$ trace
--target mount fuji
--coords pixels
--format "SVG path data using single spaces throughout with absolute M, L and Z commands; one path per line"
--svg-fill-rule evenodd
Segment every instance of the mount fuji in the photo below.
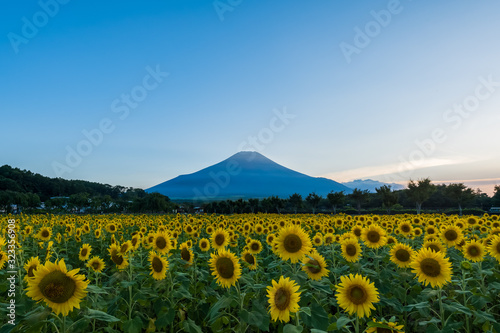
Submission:
M 347 194 L 352 192 L 351 188 L 330 179 L 313 177 L 295 171 L 278 164 L 257 152 L 247 151 L 242 151 L 223 161 L 193 173 L 179 176 L 147 189 L 146 192 L 150 193 L 157 192 L 167 196 L 174 200 L 215 200 L 261 198 L 275 196 L 286 198 L 295 193 L 301 194 L 303 198 L 313 192 L 324 197 L 331 191 L 335 192 L 342 191 Z

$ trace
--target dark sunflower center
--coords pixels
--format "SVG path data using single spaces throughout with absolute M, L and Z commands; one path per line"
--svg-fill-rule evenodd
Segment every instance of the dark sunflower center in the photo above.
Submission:
M 118 265 L 118 266 L 122 264 L 124 260 L 122 256 L 120 255 L 115 254 L 111 256 L 112 261 L 117 265 Z
M 152 261 L 152 267 L 155 272 L 159 273 L 161 272 L 163 268 L 163 264 L 161 260 L 157 257 L 154 257 Z
M 433 244 L 431 244 L 427 247 L 430 249 L 436 252 L 439 252 L 440 250 L 440 249 L 437 245 Z
M 191 255 L 188 249 L 184 248 L 181 251 L 181 258 L 184 260 L 189 262 L 191 258 Z
M 138 240 L 137 238 L 133 238 L 132 241 L 132 245 L 135 246 L 137 244 Z
M 94 261 L 92 264 L 92 266 L 94 270 L 98 270 L 100 266 L 100 263 L 98 261 Z
M 29 267 L 28 270 L 28 277 L 33 277 L 34 275 L 33 271 L 36 270 L 37 266 L 35 265 L 33 265 Z
M 120 252 L 124 253 L 127 252 L 128 248 L 128 244 L 126 243 L 122 245 L 120 249 Z
M 207 247 L 208 244 L 206 242 L 202 242 L 201 244 L 201 248 L 203 249 Z
M 358 237 L 362 236 L 361 235 L 361 229 L 357 228 L 354 229 L 354 234 Z
M 389 237 L 387 241 L 388 244 L 394 244 L 395 242 L 395 240 L 391 237 Z
M 219 258 L 216 262 L 216 266 L 218 273 L 221 277 L 225 279 L 229 279 L 233 277 L 234 275 L 234 266 L 233 262 L 230 258 L 222 257 L 223 258 Z
M 291 296 L 288 290 L 283 288 L 280 288 L 276 291 L 274 299 L 275 305 L 278 310 L 283 311 L 287 309 L 290 303 L 290 296 Z
M 47 230 L 43 230 L 41 234 L 43 238 L 44 237 L 48 237 L 49 236 L 49 232 Z
M 254 256 L 248 253 L 247 253 L 244 258 L 244 259 L 248 264 L 253 265 L 255 263 L 255 259 Z
M 215 242 L 218 246 L 222 246 L 223 242 L 224 244 L 225 238 L 223 234 L 217 234 L 215 238 Z
M 190 233 L 192 232 L 192 229 L 189 225 L 187 228 L 187 232 Z
M 312 259 L 307 262 L 307 267 L 310 272 L 314 274 L 321 272 L 321 267 L 318 261 L 314 259 Z
M 166 239 L 163 237 L 161 236 L 156 239 L 156 245 L 158 249 L 162 249 L 166 248 L 167 244 Z
M 258 251 L 260 247 L 258 243 L 252 243 L 251 245 L 251 249 L 254 251 Z
M 468 220 L 468 224 L 472 225 L 476 224 L 476 220 L 472 218 Z
M 467 250 L 468 254 L 473 257 L 475 257 L 480 256 L 480 249 L 476 246 L 469 246 Z
M 39 289 L 45 298 L 46 298 L 52 302 L 60 304 L 68 301 L 74 294 L 76 288 L 76 284 L 74 280 L 70 277 L 60 271 L 53 271 L 45 276 L 39 283 Z
M 302 246 L 302 242 L 301 238 L 298 235 L 292 234 L 286 236 L 283 243 L 284 245 L 285 250 L 290 253 L 295 253 L 301 250 Z
M 332 237 L 326 237 L 325 240 L 325 242 L 329 244 L 333 242 L 333 241 Z
M 454 230 L 447 230 L 444 235 L 447 240 L 450 241 L 455 241 L 458 237 L 458 235 L 456 231 Z
M 394 331 L 390 329 L 384 328 L 382 328 L 378 327 L 376 331 L 378 333 L 393 333 Z
M 321 243 L 321 239 L 319 238 L 315 238 L 314 240 L 316 244 L 320 244 Z
M 109 231 L 114 231 L 115 230 L 115 226 L 113 225 L 111 225 L 109 229 L 111 230 Z
M 401 226 L 401 230 L 406 233 L 407 232 L 411 231 L 410 230 L 410 226 L 406 224 L 404 224 Z
M 407 250 L 403 249 L 400 249 L 396 251 L 395 256 L 398 260 L 402 262 L 406 262 L 410 260 L 410 254 Z
M 81 256 L 84 257 L 86 256 L 88 252 L 86 248 L 85 248 L 81 250 Z
M 421 261 L 420 266 L 421 269 L 424 274 L 431 277 L 436 277 L 440 275 L 441 271 L 441 267 L 438 261 L 432 258 L 426 258 Z
M 377 243 L 380 239 L 381 238 L 380 234 L 376 231 L 369 231 L 367 234 L 367 239 L 372 243 Z
M 350 256 L 355 256 L 357 252 L 357 248 L 352 244 L 348 244 L 346 247 L 346 253 Z
M 367 294 L 364 288 L 360 287 L 362 286 L 354 285 L 350 290 L 349 294 L 349 298 L 351 302 L 357 305 L 362 304 L 366 301 L 367 297 Z

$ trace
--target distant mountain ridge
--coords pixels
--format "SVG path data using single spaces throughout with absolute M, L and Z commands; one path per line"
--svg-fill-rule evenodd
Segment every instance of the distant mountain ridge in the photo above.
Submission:
M 400 190 L 405 188 L 404 186 L 399 184 L 393 183 L 386 183 L 370 179 L 364 179 L 366 180 L 359 179 L 348 182 L 342 182 L 342 184 L 352 189 L 368 190 L 369 192 L 374 193 L 376 192 L 376 188 L 380 188 L 382 186 L 386 185 L 391 186 L 391 190 Z
M 287 168 L 271 160 L 257 152 L 243 151 L 236 154 L 221 162 L 190 174 L 179 176 L 145 190 L 149 193 L 156 192 L 166 195 L 174 200 L 209 200 L 263 198 L 273 196 L 277 196 L 281 198 L 287 198 L 296 192 L 304 197 L 313 192 L 324 197 L 331 191 L 335 192 L 342 191 L 347 194 L 352 192 L 352 189 L 331 179 L 312 177 Z

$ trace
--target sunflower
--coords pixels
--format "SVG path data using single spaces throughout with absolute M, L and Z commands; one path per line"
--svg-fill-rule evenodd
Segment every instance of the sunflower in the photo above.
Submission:
M 348 262 L 357 262 L 359 259 L 362 253 L 361 247 L 359 243 L 356 239 L 348 238 L 341 243 L 341 247 L 342 255 Z
M 329 270 L 325 268 L 327 267 L 325 260 L 320 254 L 314 251 L 307 255 L 306 255 L 302 261 L 302 270 L 307 274 L 310 279 L 315 280 L 320 280 L 324 276 L 328 276 Z
M 51 228 L 47 227 L 42 227 L 39 231 L 37 235 L 37 237 L 41 240 L 46 241 L 50 240 L 51 236 L 52 236 L 52 232 Z
M 277 252 L 280 257 L 284 260 L 290 259 L 292 263 L 295 263 L 302 259 L 305 255 L 311 251 L 312 247 L 311 241 L 309 237 L 301 227 L 297 225 L 291 225 L 280 230 L 278 237 L 276 240 L 277 248 Z
M 121 255 L 126 255 L 131 249 L 132 251 L 133 246 L 130 240 L 125 242 L 120 246 L 120 250 L 119 251 Z
M 103 259 L 102 259 L 98 256 L 93 256 L 87 263 L 87 267 L 92 269 L 94 272 L 101 273 L 105 267 L 105 264 Z
M 138 249 L 141 243 L 141 241 L 142 235 L 140 234 L 135 234 L 130 241 L 132 246 L 131 250 L 134 251 Z
M 384 246 L 387 242 L 386 231 L 379 226 L 373 224 L 368 227 L 363 228 L 361 237 L 366 246 L 375 249 Z
M 462 240 L 463 236 L 462 230 L 457 226 L 455 225 L 450 225 L 445 227 L 441 230 L 441 231 L 440 235 L 441 239 L 448 247 L 452 247 L 459 243 Z
M 205 252 L 209 250 L 210 248 L 210 241 L 208 239 L 204 238 L 202 238 L 199 242 L 199 246 L 202 251 Z
M 276 237 L 276 235 L 272 233 L 269 233 L 266 237 L 266 243 L 271 246 L 273 245 L 271 244 L 273 244 Z
M 170 251 L 172 246 L 170 240 L 170 236 L 167 232 L 163 231 L 158 231 L 155 235 L 153 242 L 153 249 L 158 252 L 162 254 L 166 254 Z
M 211 234 L 211 237 L 212 247 L 217 250 L 224 249 L 228 244 L 230 240 L 230 236 L 228 232 L 220 227 Z
M 390 260 L 394 263 L 399 267 L 402 268 L 406 268 L 410 266 L 411 260 L 414 253 L 414 250 L 409 246 L 405 244 L 400 243 L 396 243 L 396 245 L 391 249 L 390 254 Z
M 262 245 L 260 241 L 258 240 L 253 239 L 249 242 L 248 247 L 248 251 L 252 254 L 257 254 L 261 252 L 262 250 Z
M 191 265 L 193 262 L 194 256 L 193 252 L 186 242 L 180 245 L 180 251 L 181 259 L 185 261 L 186 263 L 186 265 Z
M 212 275 L 216 276 L 217 283 L 223 287 L 228 288 L 235 284 L 241 275 L 241 269 L 238 260 L 234 254 L 227 250 L 223 249 L 214 254 L 211 254 L 211 259 L 208 261 L 212 271 Z
M 92 248 L 89 244 L 83 244 L 79 252 L 79 259 L 82 261 L 86 261 L 90 256 L 90 255 Z
M 250 251 L 247 250 L 242 252 L 241 257 L 242 260 L 245 264 L 250 270 L 256 270 L 258 265 L 257 263 L 257 259 L 256 258 Z
M 404 325 L 399 325 L 398 326 L 396 322 L 388 322 L 384 320 L 379 322 L 374 319 L 373 320 L 374 323 L 378 324 L 378 326 L 374 327 L 368 327 L 365 332 L 368 333 L 404 333 L 403 329 Z M 380 327 L 379 325 L 385 325 L 385 327 Z
M 398 225 L 398 229 L 403 236 L 407 237 L 411 235 L 413 231 L 413 227 L 411 223 L 404 221 L 406 222 L 403 222 Z
M 86 289 L 89 281 L 85 281 L 85 276 L 81 274 L 77 274 L 80 269 L 75 269 L 68 272 L 63 258 L 53 263 L 48 260 L 45 264 L 34 271 L 34 277 L 28 280 L 27 295 L 36 301 L 44 301 L 52 310 L 57 316 L 60 312 L 64 317 L 75 308 L 80 308 L 80 303 L 87 293 Z
M 268 286 L 267 290 L 270 314 L 273 321 L 277 321 L 288 322 L 290 319 L 290 312 L 294 313 L 299 311 L 300 307 L 298 303 L 300 300 L 300 294 L 299 287 L 294 281 L 289 278 L 285 278 L 281 276 L 278 282 L 272 279 L 272 286 Z
M 169 265 L 168 261 L 153 251 L 150 251 L 149 256 L 149 260 L 151 264 L 151 274 L 155 280 L 161 280 L 165 278 L 166 276 L 166 272 L 169 266 Z
M 38 268 L 41 264 L 40 260 L 39 260 L 38 256 L 36 257 L 31 257 L 28 261 L 24 266 L 24 270 L 25 269 L 27 273 L 24 279 L 26 281 L 31 278 L 34 277 L 34 273 Z
M 323 236 L 321 234 L 317 233 L 313 238 L 312 243 L 313 241 L 314 246 L 319 246 L 323 245 Z
M 495 236 L 497 237 L 492 238 L 490 245 L 488 246 L 488 250 L 489 254 L 493 257 L 499 262 L 500 262 L 500 236 Z
M 436 252 L 439 252 L 446 253 L 446 249 L 441 242 L 437 241 L 425 241 L 423 244 L 423 248 L 428 248 Z
M 108 250 L 109 253 L 112 261 L 116 264 L 117 269 L 121 270 L 125 269 L 128 265 L 128 261 L 127 260 L 120 252 L 120 247 L 116 244 L 111 244 Z
M 370 315 L 371 309 L 375 309 L 373 303 L 379 302 L 378 291 L 373 282 L 370 282 L 369 279 L 358 274 L 355 275 L 349 274 L 349 276 L 344 276 L 340 277 L 341 281 L 339 285 L 336 286 L 337 290 L 336 298 L 339 305 L 351 315 L 355 313 L 360 318 Z
M 448 258 L 445 258 L 445 254 L 442 252 L 436 252 L 428 248 L 421 248 L 415 255 L 410 265 L 413 273 L 417 274 L 418 281 L 426 285 L 430 283 L 433 288 L 436 286 L 441 287 L 451 281 L 451 264 Z
M 483 260 L 484 258 L 485 252 L 485 248 L 482 242 L 474 240 L 471 240 L 465 244 L 462 250 L 464 257 L 469 260 L 473 262 L 478 262 Z
M 362 225 L 356 224 L 351 229 L 351 233 L 355 235 L 358 240 L 361 236 L 361 234 L 363 229 Z
M 324 243 L 327 245 L 333 244 L 335 240 L 335 235 L 332 233 L 329 232 L 324 235 Z
M 0 250 L 0 269 L 2 269 L 4 265 L 7 261 L 8 260 L 8 256 L 7 253 L 2 250 Z
M 106 229 L 108 232 L 113 234 L 114 233 L 118 230 L 117 225 L 115 223 L 111 223 L 106 225 Z

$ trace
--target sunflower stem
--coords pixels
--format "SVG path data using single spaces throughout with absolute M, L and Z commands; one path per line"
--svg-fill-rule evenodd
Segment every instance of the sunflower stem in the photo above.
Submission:
M 487 294 L 487 291 L 485 285 L 485 279 L 482 270 L 482 263 L 480 260 L 478 263 L 478 270 L 480 278 L 480 282 L 481 288 L 482 293 L 485 295 Z
M 358 333 L 359 333 L 359 317 L 360 316 L 356 315 L 355 328 L 355 332 Z
M 465 270 L 462 270 L 462 283 L 461 287 L 463 294 L 463 304 L 466 308 L 467 306 L 467 298 L 465 292 L 467 290 L 466 287 L 466 280 L 465 282 L 466 274 L 467 274 Z M 468 333 L 470 332 L 469 325 L 469 319 L 467 315 L 465 317 L 465 324 L 466 332 Z
M 440 310 L 441 328 L 442 329 L 444 329 L 445 323 L 444 314 L 444 310 L 442 300 L 442 289 L 443 288 L 439 287 L 438 292 L 438 297 Z
M 62 322 L 61 331 L 62 333 L 66 333 L 66 316 L 62 315 Z

